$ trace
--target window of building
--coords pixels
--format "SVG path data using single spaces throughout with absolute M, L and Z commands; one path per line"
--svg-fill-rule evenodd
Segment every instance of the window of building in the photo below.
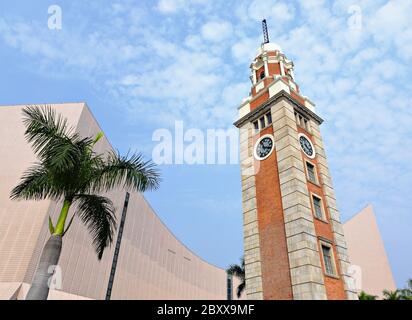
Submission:
M 313 183 L 317 183 L 316 172 L 315 167 L 312 163 L 308 162 L 306 162 L 307 173 L 307 177 L 309 181 Z
M 258 121 L 257 121 L 253 122 L 253 124 L 255 133 L 259 132 L 259 125 Z
M 335 269 L 334 258 L 332 249 L 331 245 L 323 243 L 321 245 L 322 254 L 324 263 L 325 271 L 326 274 L 335 276 L 336 274 Z
M 306 130 L 307 131 L 309 131 L 309 123 L 310 123 L 308 119 L 299 113 L 297 112 L 295 112 L 295 119 L 298 126 Z
M 259 118 L 259 119 L 254 121 L 253 124 L 254 132 L 255 134 L 262 130 L 268 126 L 272 124 L 272 117 L 270 112 L 267 113 Z
M 119 226 L 119 228 L 116 242 L 114 254 L 112 262 L 111 270 L 109 278 L 108 285 L 106 293 L 106 300 L 110 300 L 111 298 L 112 290 L 114 282 L 115 276 L 118 260 L 119 253 L 121 246 L 122 236 L 124 228 L 126 217 L 130 196 L 129 192 L 126 192 L 125 200 L 124 202 L 123 209 Z
M 307 119 L 303 118 L 304 126 L 304 128 L 307 132 L 309 127 L 308 124 L 309 123 Z
M 322 202 L 321 198 L 318 197 L 314 195 L 312 195 L 312 199 L 314 208 L 314 213 L 316 218 L 324 220 L 324 218 L 322 206 Z
M 261 80 L 265 78 L 265 72 L 263 71 L 262 70 L 259 76 L 260 81 Z
M 266 127 L 265 121 L 265 117 L 264 116 L 259 119 L 260 123 L 260 128 L 262 129 Z
M 272 117 L 270 112 L 266 114 L 266 117 L 268 125 L 271 124 L 272 124 Z
M 300 124 L 299 116 L 297 112 L 294 113 L 295 117 L 295 121 L 297 125 L 301 125 Z

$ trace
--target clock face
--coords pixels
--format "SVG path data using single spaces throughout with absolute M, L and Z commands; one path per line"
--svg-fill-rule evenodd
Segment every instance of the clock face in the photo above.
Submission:
M 300 135 L 299 138 L 300 145 L 305 154 L 309 157 L 312 158 L 316 155 L 315 154 L 313 146 L 309 139 L 305 136 L 304 135 Z
M 268 157 L 272 151 L 274 146 L 273 139 L 269 136 L 265 136 L 258 140 L 258 141 L 255 147 L 255 156 L 258 160 L 262 160 Z

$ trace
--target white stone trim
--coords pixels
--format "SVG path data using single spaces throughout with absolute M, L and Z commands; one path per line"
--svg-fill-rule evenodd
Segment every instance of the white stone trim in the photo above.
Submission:
M 316 235 L 306 178 L 298 136 L 297 125 L 295 121 L 293 105 L 286 101 L 281 101 L 271 107 L 273 125 L 281 191 L 281 195 L 284 218 L 287 246 L 292 284 L 293 299 L 297 300 L 304 299 L 327 299 L 318 247 L 318 241 Z
M 244 104 L 240 107 L 238 113 L 239 111 L 239 119 L 246 115 L 250 112 L 250 103 L 246 103 Z
M 281 76 L 285 76 L 285 71 L 283 61 L 280 61 L 280 66 Z
M 259 81 L 256 85 L 255 87 L 256 93 L 257 93 L 263 89 L 264 89 L 265 85 L 263 80 L 264 79 L 260 80 Z
M 289 86 L 290 86 L 292 90 L 296 92 L 297 90 L 296 84 L 291 80 L 287 81 L 289 82 Z
M 269 98 L 270 98 L 274 96 L 283 90 L 288 93 L 290 94 L 290 87 L 282 81 L 280 77 L 278 78 L 275 77 L 275 81 L 268 85 L 270 86 L 268 86 Z
M 293 80 L 295 79 L 294 74 L 293 68 L 290 68 L 289 71 L 289 73 Z
M 311 161 L 304 159 L 305 163 L 305 171 L 308 182 L 309 182 L 316 185 L 320 187 L 318 172 L 316 164 Z M 310 180 L 308 168 L 308 164 L 312 165 L 314 169 L 315 181 Z
M 257 81 L 256 71 L 253 67 L 252 70 L 252 79 L 253 85 L 256 85 Z
M 313 208 L 313 217 L 319 220 L 328 223 L 325 209 L 325 203 L 323 197 L 318 194 L 314 193 L 315 192 L 310 192 L 310 198 L 311 204 Z M 322 217 L 320 218 L 316 215 L 314 201 L 313 202 L 313 197 L 315 197 L 319 199 L 321 203 L 321 211 Z
M 334 251 L 334 247 L 332 243 L 326 241 L 321 239 L 319 239 L 320 250 L 321 258 L 323 262 L 323 271 L 326 276 L 335 277 L 335 278 L 339 278 L 339 276 L 337 268 L 335 255 Z M 332 260 L 333 274 L 328 273 L 326 269 L 326 266 L 322 248 L 322 246 L 324 246 L 330 248 L 331 256 Z
M 267 56 L 264 60 L 264 65 L 265 77 L 269 77 L 269 72 L 268 63 Z

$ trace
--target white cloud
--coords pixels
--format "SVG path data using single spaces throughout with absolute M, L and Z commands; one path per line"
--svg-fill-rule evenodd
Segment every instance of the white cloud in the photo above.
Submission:
M 354 67 L 359 68 L 361 68 L 363 64 L 367 63 L 371 60 L 378 58 L 381 53 L 378 48 L 367 48 L 358 52 L 350 61 L 350 63 L 354 65 Z
M 412 11 L 412 2 L 408 0 L 398 0 L 396 1 L 389 1 L 376 12 L 371 18 L 367 27 L 373 36 L 376 42 L 382 45 L 389 46 L 393 43 L 397 50 L 399 56 L 405 59 L 411 59 L 412 55 L 412 25 L 410 22 L 410 14 Z
M 272 20 L 274 23 L 278 24 L 282 22 L 288 21 L 292 19 L 294 15 L 294 10 L 292 6 L 288 5 L 284 2 L 275 1 L 259 0 L 255 0 L 250 3 L 248 10 L 248 14 L 250 18 L 256 21 L 260 21 L 264 19 Z
M 223 21 L 210 21 L 202 26 L 201 31 L 203 37 L 207 40 L 208 40 L 216 42 L 224 40 L 228 38 L 232 35 L 233 31 L 232 26 L 229 22 Z
M 192 8 L 197 7 L 195 6 L 200 5 L 204 6 L 210 4 L 209 0 L 159 0 L 156 7 L 161 13 L 166 14 L 173 14 L 182 11 L 187 13 L 188 12 L 192 12 Z
M 272 7 L 271 12 L 271 16 L 269 17 L 273 17 L 275 19 L 276 23 L 285 21 L 289 21 L 293 19 L 294 17 L 294 12 L 292 7 L 287 5 L 284 3 L 277 3 Z
M 235 108 L 242 102 L 243 98 L 247 97 L 250 90 L 251 84 L 250 82 L 244 82 L 240 83 L 232 84 L 224 88 L 222 95 L 223 100 L 223 104 L 229 108 L 237 109 Z
M 259 41 L 263 41 L 259 38 L 254 38 L 250 37 L 252 38 L 244 38 L 240 40 L 237 41 L 231 48 L 231 52 L 235 63 L 239 63 L 246 64 L 251 62 L 255 56 L 256 52 L 257 49 L 259 45 Z
M 174 13 L 176 12 L 182 7 L 185 2 L 184 0 L 160 0 L 157 6 L 157 9 L 163 13 Z
M 205 49 L 205 43 L 202 37 L 198 35 L 190 35 L 186 37 L 184 42 L 187 47 L 193 50 L 200 50 Z

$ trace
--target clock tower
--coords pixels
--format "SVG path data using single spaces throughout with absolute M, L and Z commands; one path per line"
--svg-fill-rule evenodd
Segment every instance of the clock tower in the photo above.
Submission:
M 248 299 L 357 299 L 349 269 L 350 265 L 344 236 L 320 130 L 323 121 L 316 112 L 314 104 L 306 97 L 301 94 L 293 73 L 294 63 L 287 58 L 278 45 L 269 42 L 264 21 L 265 42 L 261 46 L 250 66 L 252 87 L 250 94 L 238 108 L 239 116 L 235 124 L 240 130 L 240 149 L 244 236 L 244 250 L 246 277 L 246 294 Z

